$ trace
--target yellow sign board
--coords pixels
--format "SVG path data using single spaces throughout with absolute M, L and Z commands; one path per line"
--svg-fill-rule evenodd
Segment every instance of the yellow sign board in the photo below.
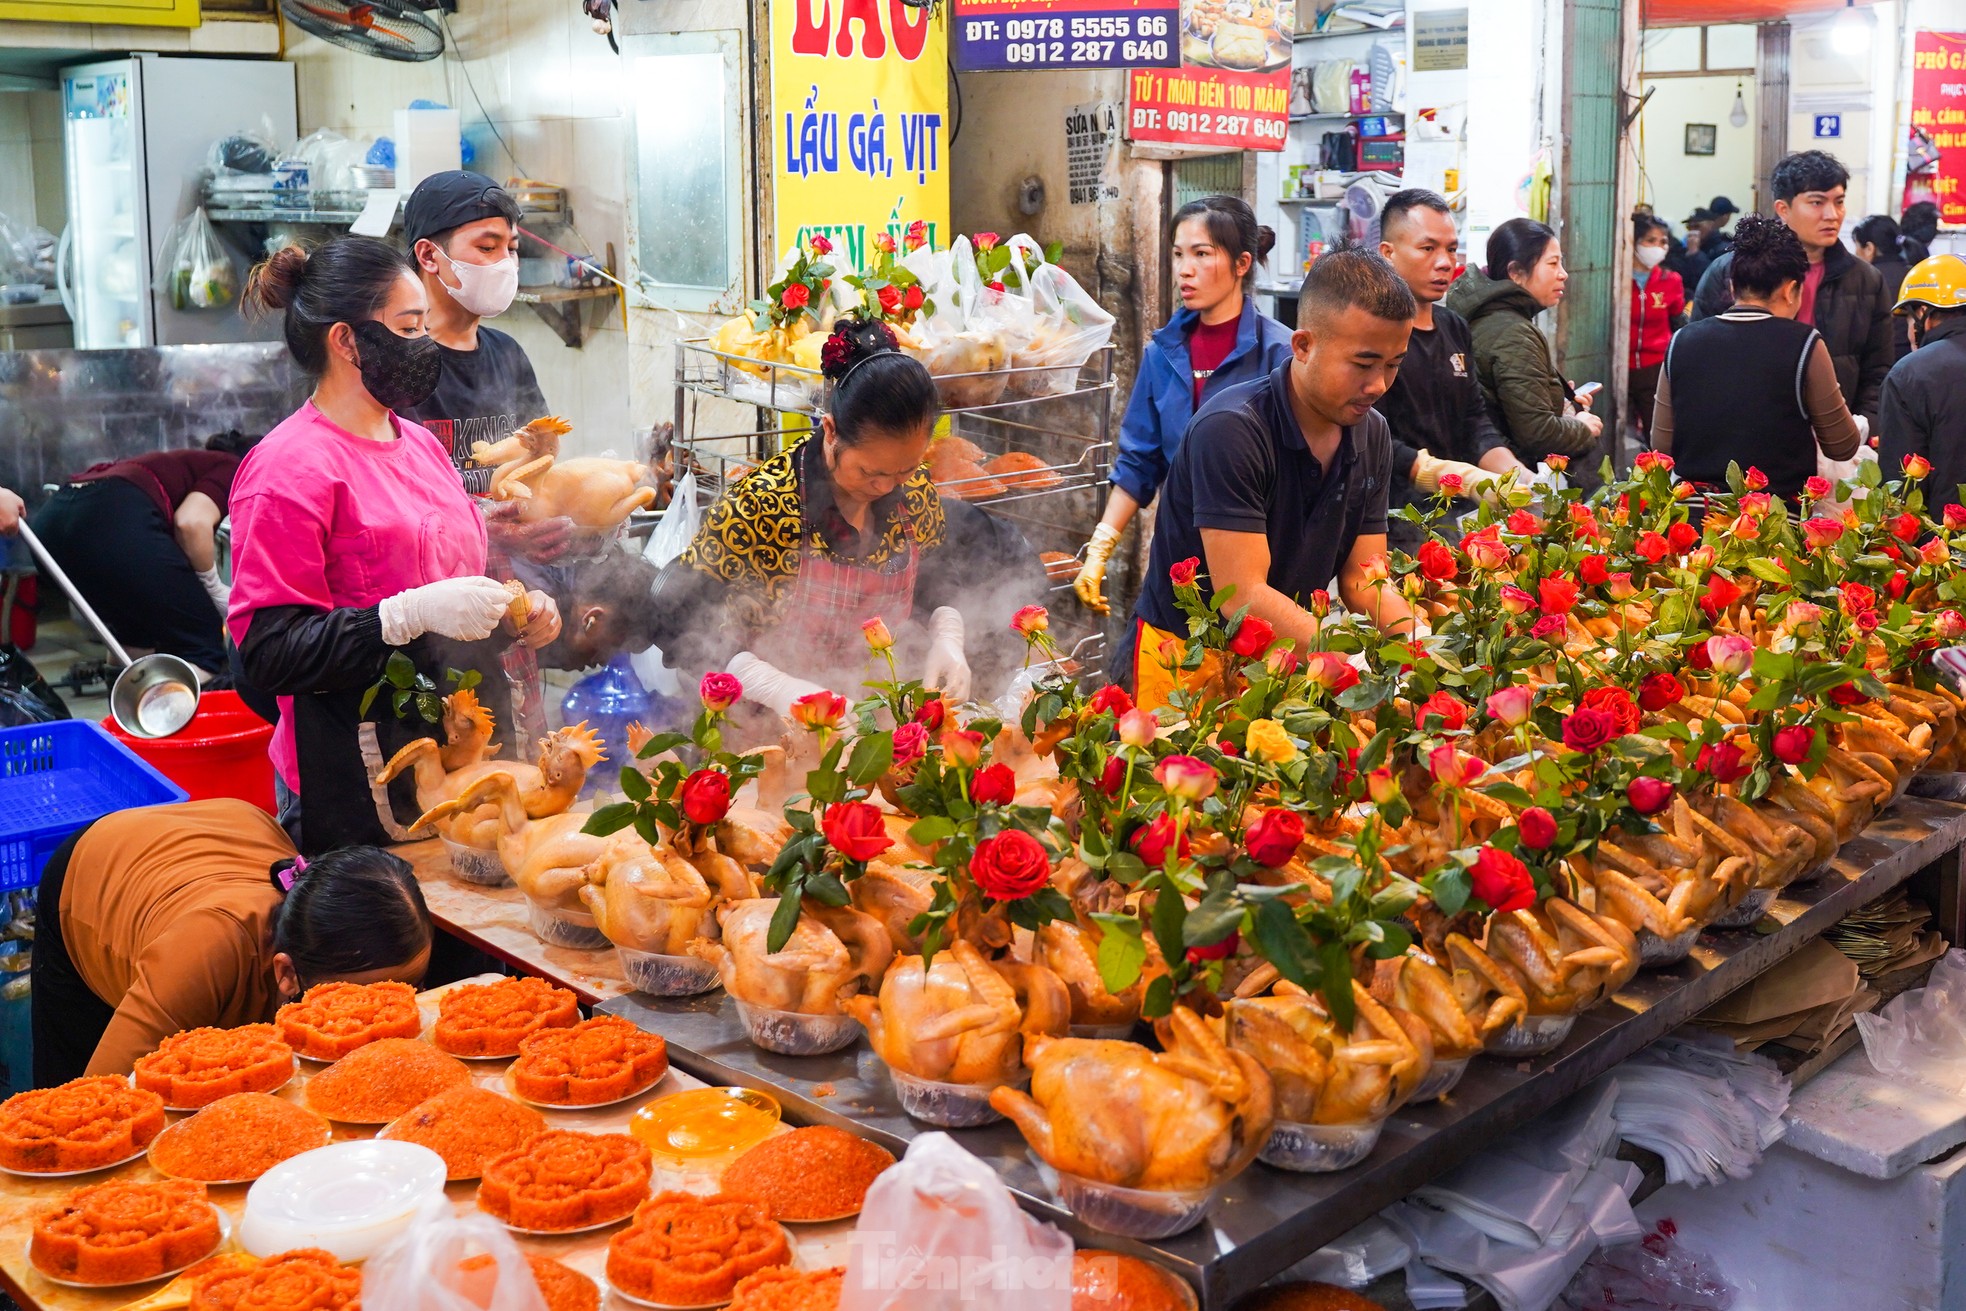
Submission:
M 925 222 L 936 247 L 950 241 L 946 29 L 941 15 L 894 0 L 785 0 L 771 4 L 775 231 L 777 251 L 818 233 L 832 241 L 842 267 L 866 268 L 870 236 L 885 230 L 899 238 L 911 222 Z

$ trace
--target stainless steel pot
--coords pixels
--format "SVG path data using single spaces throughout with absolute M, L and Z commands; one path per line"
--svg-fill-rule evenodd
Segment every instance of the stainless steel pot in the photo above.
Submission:
M 158 652 L 134 661 L 80 593 L 24 520 L 18 530 L 39 561 L 42 569 L 61 587 L 77 610 L 99 634 L 117 661 L 124 666 L 110 690 L 111 716 L 126 733 L 145 738 L 165 738 L 183 729 L 195 715 L 200 697 L 200 683 L 196 668 L 179 656 Z

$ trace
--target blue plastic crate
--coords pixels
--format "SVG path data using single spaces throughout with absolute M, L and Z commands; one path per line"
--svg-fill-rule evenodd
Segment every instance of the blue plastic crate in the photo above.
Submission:
M 35 886 L 48 857 L 74 832 L 104 815 L 124 809 L 185 801 L 188 794 L 92 722 L 73 720 L 0 729 L 0 892 Z

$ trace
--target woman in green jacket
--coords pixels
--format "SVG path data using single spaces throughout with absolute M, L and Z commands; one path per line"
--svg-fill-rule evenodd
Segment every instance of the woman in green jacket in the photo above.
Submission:
M 1552 453 L 1571 457 L 1571 478 L 1593 487 L 1601 454 L 1602 419 L 1589 412 L 1589 396 L 1577 396 L 1558 368 L 1549 342 L 1535 324 L 1535 317 L 1561 300 L 1567 279 L 1556 234 L 1545 223 L 1517 217 L 1498 226 L 1487 241 L 1487 271 L 1471 266 L 1449 291 L 1446 306 L 1466 319 L 1471 327 L 1477 374 L 1492 415 L 1520 459 L 1531 467 Z

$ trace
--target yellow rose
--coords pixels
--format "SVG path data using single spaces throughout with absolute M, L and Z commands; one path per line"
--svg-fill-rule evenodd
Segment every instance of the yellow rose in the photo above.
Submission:
M 1250 756 L 1265 763 L 1280 764 L 1295 760 L 1300 752 L 1280 723 L 1271 719 L 1257 719 L 1250 724 L 1247 737 L 1247 748 Z

